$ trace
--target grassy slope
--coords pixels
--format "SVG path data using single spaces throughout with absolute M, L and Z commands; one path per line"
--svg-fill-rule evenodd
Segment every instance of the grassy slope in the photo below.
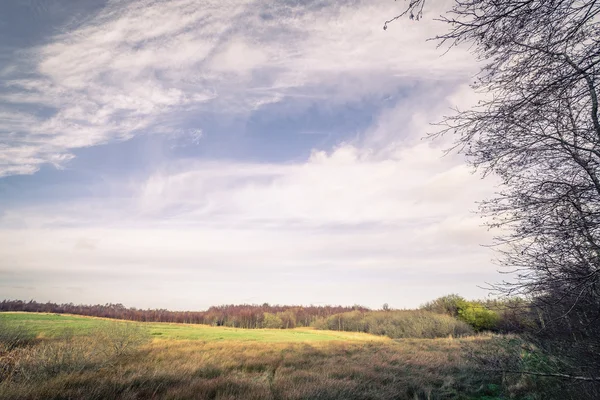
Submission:
M 252 330 L 223 327 L 215 327 L 203 325 L 157 323 L 145 323 L 153 337 L 157 339 L 195 340 L 213 341 L 224 340 L 270 342 L 309 342 L 332 341 L 383 341 L 388 339 L 380 337 L 361 333 L 328 331 L 320 331 L 304 328 L 284 330 L 276 329 L 256 329 Z M 69 329 L 76 335 L 85 335 L 95 329 L 114 322 L 113 320 L 81 316 L 40 313 L 2 312 L 0 316 L 0 320 L 11 325 L 22 326 L 29 330 L 34 331 L 39 337 L 58 337 Z

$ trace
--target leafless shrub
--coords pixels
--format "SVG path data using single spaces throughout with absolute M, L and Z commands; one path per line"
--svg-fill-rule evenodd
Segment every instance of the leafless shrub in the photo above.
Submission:
M 129 355 L 134 352 L 142 345 L 146 343 L 151 339 L 148 330 L 143 325 L 130 322 L 111 322 L 95 330 L 91 336 L 96 343 L 100 352 L 109 359 L 113 359 L 124 356 Z
M 532 341 L 516 336 L 509 335 L 505 336 L 495 336 L 485 342 L 471 343 L 467 342 L 463 343 L 464 357 L 483 373 L 491 377 L 501 375 L 503 385 L 510 396 L 519 398 L 529 393 L 535 393 L 538 399 L 565 399 L 598 398 L 599 388 L 593 376 L 587 375 L 578 375 L 573 368 L 564 358 L 535 345 Z
M 140 346 L 150 340 L 146 329 L 138 324 L 115 322 L 106 324 L 99 328 L 91 336 L 75 336 L 69 331 L 56 338 L 41 340 L 26 346 L 14 346 L 15 340 L 6 341 L 10 344 L 0 343 L 0 382 L 5 381 L 20 382 L 27 385 L 34 385 L 59 375 L 81 373 L 85 371 L 95 371 L 102 368 L 114 366 L 119 360 L 123 360 L 125 356 L 132 355 Z M 11 338 L 21 338 L 18 332 L 7 336 Z
M 69 373 L 80 372 L 92 364 L 96 357 L 93 348 L 88 340 L 79 339 L 70 341 L 62 340 L 53 340 L 45 341 L 33 346 L 16 349 L 11 354 L 13 361 L 11 375 L 18 380 L 32 383 L 39 382 L 54 376 L 64 373 Z

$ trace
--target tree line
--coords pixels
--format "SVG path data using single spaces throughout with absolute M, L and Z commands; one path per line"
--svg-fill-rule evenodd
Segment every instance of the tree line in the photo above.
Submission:
M 318 319 L 328 317 L 332 315 L 352 311 L 367 311 L 368 308 L 361 306 L 334 306 L 330 305 L 320 306 L 271 305 L 266 303 L 261 305 L 251 304 L 213 306 L 204 311 L 172 311 L 164 309 L 143 309 L 126 307 L 122 304 L 109 304 L 86 305 L 69 303 L 59 304 L 49 302 L 43 303 L 35 301 L 9 300 L 3 300 L 0 304 L 0 311 L 41 312 L 63 314 L 70 314 L 126 320 L 141 322 L 157 322 L 201 324 L 251 329 L 264 328 L 290 328 L 311 326 Z
M 50 302 L 42 303 L 36 301 L 4 300 L 0 303 L 0 311 L 38 312 L 79 315 L 144 322 L 156 322 L 200 324 L 248 329 L 289 329 L 299 327 L 316 327 L 322 329 L 356 331 L 387 335 L 389 331 L 398 329 L 387 328 L 380 332 L 379 325 L 401 325 L 401 330 L 411 329 L 432 324 L 438 327 L 448 325 L 448 332 L 440 336 L 461 335 L 470 332 L 489 331 L 503 333 L 521 333 L 554 323 L 542 313 L 532 307 L 531 303 L 519 298 L 484 300 L 467 300 L 455 294 L 451 294 L 426 303 L 416 310 L 393 310 L 386 304 L 378 311 L 360 305 L 348 306 L 313 306 L 254 304 L 226 305 L 212 306 L 204 311 L 172 311 L 165 309 L 143 309 L 126 307 L 120 303 L 112 304 L 83 305 L 70 303 L 58 304 Z M 449 317 L 452 321 L 435 316 L 440 314 Z M 460 330 L 460 334 L 452 333 L 456 326 Z M 420 334 L 416 337 L 428 337 L 428 334 Z M 459 322 L 469 327 L 466 331 Z

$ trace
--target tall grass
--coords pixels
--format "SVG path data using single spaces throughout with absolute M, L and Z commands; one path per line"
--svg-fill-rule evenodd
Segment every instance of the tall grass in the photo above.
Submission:
M 9 322 L 2 318 L 0 318 L 0 351 L 7 351 L 15 348 L 24 346 L 28 344 L 32 344 L 36 339 L 35 333 L 29 330 L 22 324 L 14 324 Z
M 85 371 L 97 371 L 103 368 L 112 366 L 138 350 L 141 345 L 148 342 L 149 337 L 145 328 L 133 323 L 113 322 L 106 325 L 89 336 L 75 336 L 69 331 L 65 331 L 60 337 L 49 339 L 40 339 L 34 338 L 25 326 L 12 326 L 8 324 L 0 324 L 0 384 L 4 386 L 14 383 L 29 385 L 36 385 L 51 378 L 66 374 L 81 373 Z
M 144 328 L 132 323 L 119 322 L 87 335 L 70 335 L 67 331 L 59 337 L 35 338 L 9 345 L 0 343 L 0 399 L 188 399 L 245 399 L 290 400 L 316 399 L 331 400 L 351 399 L 396 400 L 443 399 L 496 400 L 514 398 L 537 400 L 558 398 L 575 399 L 560 381 L 528 376 L 508 377 L 490 368 L 490 362 L 505 368 L 522 365 L 526 368 L 550 365 L 551 359 L 525 348 L 526 343 L 508 337 L 509 342 L 498 342 L 496 337 L 391 340 L 383 337 L 372 341 L 277 342 L 201 340 L 149 340 Z M 385 320 L 415 324 L 421 316 L 427 321 L 431 320 L 427 314 L 399 312 L 386 312 Z M 402 334 L 427 336 L 447 332 L 447 328 L 435 330 L 424 322 L 420 328 L 408 333 L 406 325 Z M 369 315 L 354 313 L 343 321 L 349 323 L 378 322 L 380 312 Z M 1 337 L 10 338 L 16 335 L 4 333 Z
M 477 398 L 488 393 L 488 384 L 500 385 L 498 379 L 482 378 L 474 368 L 464 362 L 460 353 L 461 340 L 438 339 L 429 341 L 411 340 L 396 342 L 390 340 L 361 343 L 332 342 L 308 343 L 212 342 L 158 340 L 141 347 L 118 363 L 99 368 L 95 360 L 82 368 L 47 371 L 36 379 L 8 379 L 0 384 L 0 398 L 49 399 L 138 399 L 154 398 L 177 399 L 239 399 L 284 400 L 318 399 L 329 400 L 371 399 L 375 400 L 454 399 Z
M 401 310 L 399 311 L 371 311 L 365 312 L 355 311 L 334 315 L 316 322 L 313 327 L 320 329 L 361 332 L 386 336 L 394 339 L 403 338 L 439 338 L 451 336 L 456 337 L 474 334 L 472 328 L 465 323 L 449 316 L 425 311 Z

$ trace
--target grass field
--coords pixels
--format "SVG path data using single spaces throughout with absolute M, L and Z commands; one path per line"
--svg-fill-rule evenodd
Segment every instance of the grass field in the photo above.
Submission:
M 202 325 L 157 323 L 144 323 L 153 338 L 158 339 L 191 340 L 216 341 L 222 340 L 237 341 L 280 342 L 309 342 L 332 341 L 382 341 L 386 338 L 361 333 L 315 330 L 307 328 L 287 329 L 242 329 Z M 71 332 L 76 335 L 87 335 L 95 330 L 114 322 L 113 320 L 80 316 L 42 313 L 4 312 L 0 314 L 0 322 L 15 326 L 20 326 L 29 331 L 34 332 L 38 337 L 54 338 L 62 336 L 67 332 Z M 126 321 L 122 323 L 132 323 Z
M 136 347 L 135 351 L 115 357 L 106 355 L 94 333 L 115 324 L 113 320 L 66 315 L 17 313 L 0 313 L 0 322 L 3 326 L 27 330 L 38 337 L 33 345 L 0 354 L 0 399 L 145 399 L 149 398 L 230 400 L 235 399 L 297 400 L 328 399 L 395 399 L 400 400 L 431 399 L 501 399 L 501 377 L 487 376 L 463 358 L 462 346 L 483 343 L 488 339 L 481 337 L 454 339 L 411 339 L 393 340 L 373 335 L 304 329 L 282 330 L 247 330 L 218 327 L 153 323 L 146 324 L 151 339 Z M 3 368 L 6 372 L 3 381 L 1 373 Z

